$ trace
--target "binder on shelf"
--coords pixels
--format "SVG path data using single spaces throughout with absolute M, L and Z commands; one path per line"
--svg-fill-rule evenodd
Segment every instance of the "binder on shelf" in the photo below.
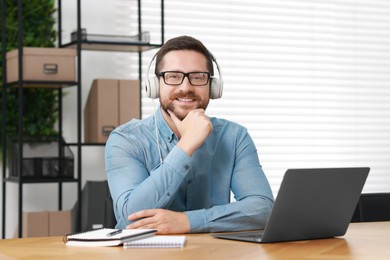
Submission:
M 141 118 L 140 105 L 140 91 L 139 80 L 98 79 L 95 79 L 90 90 L 87 100 L 84 112 L 84 122 L 85 128 L 84 137 L 86 143 L 104 143 L 106 142 L 111 131 L 118 126 L 134 118 Z

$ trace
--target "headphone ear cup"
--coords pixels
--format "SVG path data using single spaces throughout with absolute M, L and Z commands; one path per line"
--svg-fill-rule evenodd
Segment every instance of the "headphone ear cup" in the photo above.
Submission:
M 148 79 L 145 86 L 146 88 L 146 94 L 148 98 L 150 98 L 154 99 L 159 97 L 159 80 L 157 76 L 155 76 L 148 78 Z
M 223 83 L 222 79 L 217 78 L 215 77 L 211 77 L 210 90 L 210 99 L 218 99 L 222 97 L 223 87 Z

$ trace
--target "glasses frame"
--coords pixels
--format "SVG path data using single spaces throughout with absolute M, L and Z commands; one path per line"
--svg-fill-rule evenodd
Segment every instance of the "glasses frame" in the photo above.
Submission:
M 210 80 L 211 76 L 209 72 L 192 72 L 186 73 L 178 71 L 165 71 L 159 73 L 158 76 L 162 77 L 165 84 L 167 85 L 176 86 L 181 85 L 186 77 L 188 78 L 190 84 L 194 86 L 204 86 L 208 84 Z M 165 75 L 167 73 L 178 73 L 182 75 L 183 75 L 181 82 L 176 84 L 169 84 L 166 82 Z M 202 73 L 207 74 L 207 82 L 204 84 L 193 84 L 191 81 L 190 75 L 192 74 L 196 74 L 197 73 Z

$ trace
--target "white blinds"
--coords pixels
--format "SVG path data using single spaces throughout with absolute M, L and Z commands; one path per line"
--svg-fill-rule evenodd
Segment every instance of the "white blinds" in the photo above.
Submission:
M 286 168 L 370 166 L 371 170 L 364 192 L 390 191 L 390 2 L 386 0 L 355 1 L 351 0 L 316 1 L 306 0 L 260 0 L 220 1 L 193 0 L 189 1 L 165 0 L 165 39 L 184 34 L 194 36 L 202 41 L 215 55 L 221 68 L 225 86 L 222 99 L 210 102 L 208 114 L 238 122 L 247 127 L 256 144 L 263 167 L 276 194 Z M 153 35 L 159 33 L 159 0 L 142 0 L 144 18 L 142 27 Z M 138 77 L 136 56 L 126 57 L 118 53 L 121 77 Z M 129 12 L 123 6 L 136 1 L 117 0 L 118 32 L 122 27 L 123 21 L 129 17 Z M 152 102 L 143 97 L 142 108 L 144 118 L 152 113 Z M 143 72 L 145 70 L 155 50 L 143 54 Z

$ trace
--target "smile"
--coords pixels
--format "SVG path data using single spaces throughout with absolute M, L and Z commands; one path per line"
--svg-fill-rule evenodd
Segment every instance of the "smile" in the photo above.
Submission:
M 193 102 L 194 100 L 195 99 L 190 99 L 178 98 L 177 100 L 181 102 Z

